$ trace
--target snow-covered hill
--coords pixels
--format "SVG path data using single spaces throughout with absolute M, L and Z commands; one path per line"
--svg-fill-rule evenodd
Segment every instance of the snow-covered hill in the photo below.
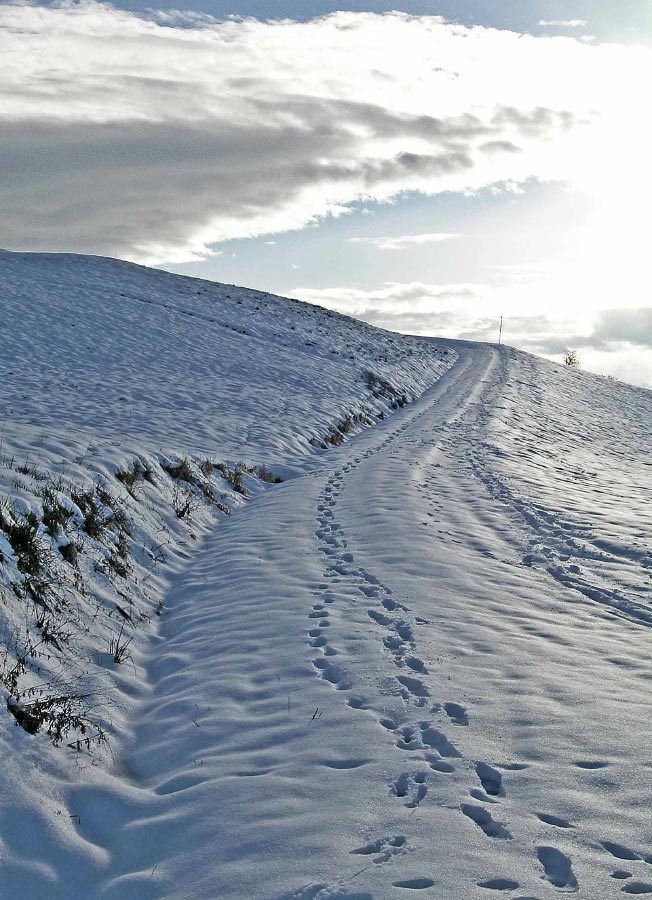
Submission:
M 507 348 L 400 337 L 293 301 L 88 257 L 1 254 L 0 290 L 3 318 L 0 560 L 4 695 L 10 707 L 1 719 L 0 892 L 28 898 L 371 900 L 416 896 L 461 900 L 495 896 L 547 900 L 564 891 L 586 899 L 652 893 L 649 625 L 652 621 L 650 524 L 652 393 L 544 362 Z
M 116 728 L 106 709 L 116 702 L 113 678 L 107 680 L 105 667 L 130 660 L 139 625 L 160 613 L 167 558 L 258 487 L 297 473 L 315 456 L 412 401 L 453 362 L 454 350 L 384 332 L 312 306 L 258 292 L 179 277 L 113 260 L 85 256 L 1 253 L 0 290 L 3 323 L 2 390 L 3 409 L 0 447 L 0 587 L 5 599 L 3 684 L 15 719 L 28 729 L 48 730 L 55 743 L 102 738 Z
M 367 373 L 390 382 L 397 394 L 418 395 L 446 368 L 450 350 L 430 347 L 423 341 L 386 332 L 320 308 L 259 292 L 177 276 L 110 259 L 59 254 L 23 254 L 0 252 L 0 282 L 4 335 L 1 375 L 7 430 L 29 424 L 48 432 L 74 433 L 84 444 L 122 439 L 123 446 L 204 453 L 221 452 L 255 461 L 308 453 L 311 439 L 321 439 L 328 427 L 352 413 L 380 411 L 382 405 L 371 403 Z

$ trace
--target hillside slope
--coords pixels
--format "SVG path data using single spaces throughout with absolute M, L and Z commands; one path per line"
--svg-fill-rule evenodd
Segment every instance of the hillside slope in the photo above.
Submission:
M 4 325 L 4 350 L 0 364 L 6 432 L 14 434 L 14 425 L 32 424 L 48 434 L 59 432 L 95 443 L 117 439 L 141 449 L 167 447 L 199 454 L 219 452 L 259 462 L 309 452 L 311 438 L 321 438 L 327 428 L 353 411 L 366 412 L 372 406 L 367 373 L 390 382 L 396 397 L 418 395 L 444 371 L 453 352 L 418 339 L 389 333 L 327 310 L 261 292 L 177 276 L 115 260 L 59 254 L 24 254 L 0 252 L 0 299 Z
M 139 458 L 152 467 L 153 485 L 140 471 L 121 501 L 132 528 L 153 536 L 157 521 L 168 527 L 167 561 L 141 576 L 131 539 L 132 574 L 111 583 L 138 602 L 143 578 L 162 615 L 143 623 L 121 664 L 106 653 L 103 664 L 115 703 L 103 723 L 112 741 L 76 751 L 52 748 L 43 728 L 36 736 L 3 721 L 2 885 L 9 893 L 28 898 L 137 900 L 381 900 L 412 896 L 465 900 L 502 896 L 520 900 L 550 900 L 562 893 L 603 900 L 652 892 L 649 630 L 652 619 L 650 522 L 652 393 L 547 363 L 505 347 L 407 339 L 404 361 L 378 374 L 400 392 L 423 388 L 430 359 L 432 383 L 414 401 L 390 412 L 393 399 L 359 394 L 359 402 L 385 402 L 385 418 L 324 451 L 288 435 L 284 452 L 263 461 L 292 478 L 268 487 L 248 469 L 239 471 L 251 498 L 246 503 L 218 469 L 206 475 L 190 451 L 187 461 L 191 483 L 161 467 L 177 451 L 156 449 L 143 434 Z M 189 521 L 168 512 L 174 489 L 199 494 L 209 486 L 238 512 L 228 517 L 197 504 Z M 96 456 L 105 467 L 134 460 L 105 438 Z M 158 418 L 172 448 L 181 440 L 168 413 Z M 117 526 L 110 516 L 94 547 L 108 549 Z M 368 346 L 377 353 L 390 336 L 366 328 Z M 90 590 L 103 587 L 79 557 Z M 39 486 L 25 474 L 24 501 Z M 332 410 L 336 420 L 353 409 L 349 402 Z
M 116 742 L 123 725 L 125 678 L 135 652 L 164 610 L 164 587 L 176 565 L 190 554 L 199 535 L 270 483 L 296 475 L 324 452 L 408 404 L 453 363 L 454 350 L 421 340 L 394 335 L 309 305 L 255 291 L 184 278 L 114 260 L 61 254 L 0 253 L 0 312 L 3 323 L 3 351 L 0 361 L 0 575 L 1 681 L 7 708 L 0 726 L 10 752 L 14 723 L 64 745 L 91 751 Z

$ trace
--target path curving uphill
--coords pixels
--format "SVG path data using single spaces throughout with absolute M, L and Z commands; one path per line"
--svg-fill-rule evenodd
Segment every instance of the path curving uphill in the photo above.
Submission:
M 652 893 L 652 852 L 648 819 L 652 764 L 645 724 L 649 716 L 648 556 L 641 542 L 634 553 L 610 553 L 603 519 L 592 524 L 591 542 L 605 554 L 594 571 L 584 556 L 581 585 L 573 581 L 573 520 L 565 520 L 554 553 L 563 545 L 564 560 L 532 553 L 554 535 L 556 490 L 543 491 L 532 477 L 533 453 L 513 454 L 501 422 L 518 409 L 519 422 L 546 422 L 528 392 L 513 389 L 532 364 L 527 356 L 489 346 L 458 344 L 456 362 L 420 400 L 322 458 L 318 468 L 265 492 L 209 536 L 176 579 L 166 599 L 167 617 L 138 664 L 146 674 L 124 754 L 111 777 L 92 771 L 68 790 L 68 814 L 74 827 L 66 868 L 52 862 L 40 885 L 54 899 L 90 897 L 114 900 L 374 900 L 412 896 L 459 900 L 497 896 L 546 900 L 562 893 L 607 900 L 628 893 Z M 609 572 L 619 573 L 619 612 L 585 589 Z M 593 390 L 580 373 L 564 373 L 576 394 Z M 564 459 L 548 473 L 563 490 Z M 608 494 L 585 496 L 604 510 L 612 500 Z M 630 498 L 634 506 L 648 500 L 637 486 Z M 550 387 L 548 403 L 567 395 Z

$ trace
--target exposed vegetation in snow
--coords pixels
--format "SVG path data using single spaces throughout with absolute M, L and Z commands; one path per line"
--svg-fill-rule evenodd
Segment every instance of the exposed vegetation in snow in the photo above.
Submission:
M 0 257 L 4 350 L 2 361 L 3 404 L 0 425 L 0 577 L 1 607 L 0 676 L 8 711 L 27 732 L 45 732 L 56 745 L 95 750 L 111 733 L 116 696 L 115 667 L 129 668 L 132 641 L 142 639 L 154 617 L 161 614 L 161 589 L 167 566 L 221 515 L 229 515 L 248 495 L 283 479 L 267 464 L 302 466 L 307 455 L 342 443 L 348 435 L 374 424 L 418 395 L 454 358 L 453 351 L 377 330 L 325 310 L 258 292 L 174 276 L 107 259 L 1 252 Z

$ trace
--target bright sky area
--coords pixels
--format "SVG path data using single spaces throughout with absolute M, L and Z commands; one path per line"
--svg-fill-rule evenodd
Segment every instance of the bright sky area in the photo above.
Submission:
M 3 133 L 0 185 L 0 246 L 14 250 L 70 251 L 118 256 L 173 271 L 262 289 L 322 304 L 393 330 L 495 341 L 501 315 L 505 342 L 559 360 L 566 347 L 577 348 L 583 367 L 652 388 L 652 285 L 646 224 L 652 199 L 652 130 L 647 93 L 652 80 L 652 4 L 650 0 L 535 2 L 292 2 L 197 0 L 160 4 L 132 3 L 1 4 L 0 9 L 0 117 Z

